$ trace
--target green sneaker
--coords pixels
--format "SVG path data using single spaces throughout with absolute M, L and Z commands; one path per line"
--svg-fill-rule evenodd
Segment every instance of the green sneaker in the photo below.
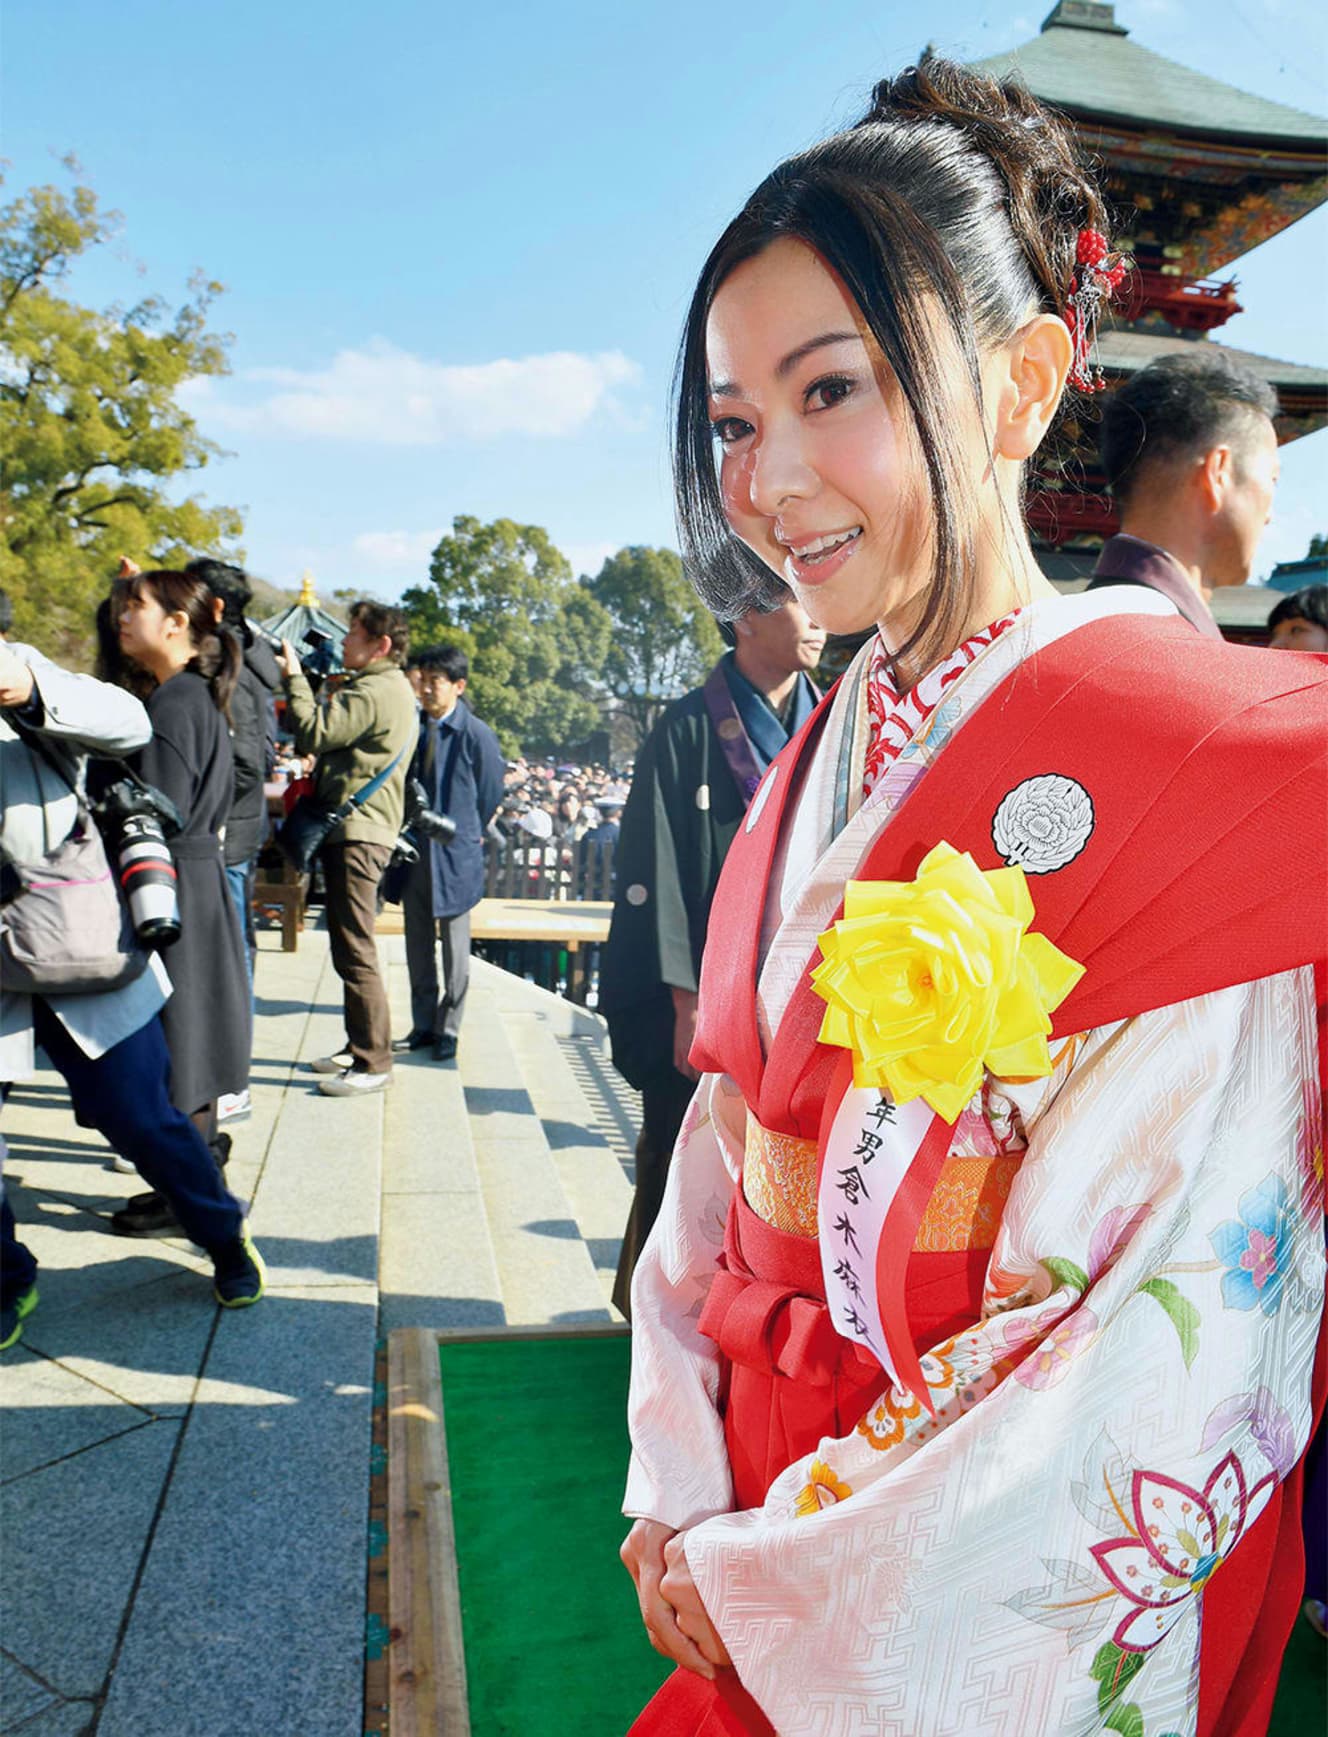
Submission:
M 5 1305 L 0 1311 L 0 1351 L 7 1350 L 22 1337 L 23 1323 L 36 1307 L 38 1302 L 38 1290 L 35 1282 L 16 1298 L 13 1303 Z
M 210 1253 L 214 1268 L 214 1296 L 223 1307 L 232 1309 L 247 1307 L 257 1302 L 263 1296 L 266 1274 L 263 1262 L 244 1225 L 239 1234 Z

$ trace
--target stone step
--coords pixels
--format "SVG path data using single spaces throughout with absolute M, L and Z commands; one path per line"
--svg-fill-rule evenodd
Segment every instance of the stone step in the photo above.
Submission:
M 438 1064 L 426 1050 L 395 1058 L 393 1087 L 386 1095 L 384 1188 L 379 1273 L 382 1333 L 406 1327 L 502 1326 L 507 1320 L 460 1071 L 455 1064 Z M 380 937 L 379 947 L 388 965 L 388 983 L 396 1033 L 409 1030 L 409 984 L 402 942 Z
M 491 968 L 474 969 L 458 1057 L 474 1152 L 508 1323 L 516 1325 L 609 1318 L 603 1291 L 534 1102 L 531 1080 L 519 1061 L 513 1035 L 529 1016 L 530 988 Z
M 621 1139 L 605 1132 L 568 1055 L 569 1046 L 589 1045 L 592 1039 L 558 1033 L 556 1016 L 534 1006 L 510 1025 L 507 1032 L 582 1238 L 588 1248 L 606 1300 L 611 1296 L 621 1240 L 632 1199 L 632 1185 L 623 1167 Z

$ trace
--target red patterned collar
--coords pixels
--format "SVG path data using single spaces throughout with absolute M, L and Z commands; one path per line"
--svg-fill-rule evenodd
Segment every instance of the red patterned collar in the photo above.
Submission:
M 979 652 L 991 644 L 1019 619 L 1021 611 L 1015 610 L 974 634 L 954 652 L 933 667 L 906 693 L 901 695 L 892 680 L 889 651 L 878 633 L 874 643 L 867 679 L 867 698 L 870 732 L 864 767 L 863 792 L 868 797 L 892 762 L 917 733 L 941 699 L 944 689 L 970 665 Z

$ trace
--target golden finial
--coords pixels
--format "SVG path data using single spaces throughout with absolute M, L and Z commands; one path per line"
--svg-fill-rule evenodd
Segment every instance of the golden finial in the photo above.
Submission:
M 314 586 L 314 580 L 311 569 L 306 568 L 302 575 L 300 593 L 298 599 L 299 606 L 310 608 L 319 608 L 318 600 Z

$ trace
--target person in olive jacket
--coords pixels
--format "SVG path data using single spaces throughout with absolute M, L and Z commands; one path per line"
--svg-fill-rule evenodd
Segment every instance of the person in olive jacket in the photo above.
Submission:
M 387 997 L 380 971 L 374 932 L 379 882 L 403 822 L 406 770 L 417 729 L 416 700 L 402 668 L 407 644 L 407 624 L 400 610 L 367 600 L 354 604 L 341 656 L 349 678 L 331 696 L 316 702 L 293 645 L 285 641 L 277 661 L 285 682 L 288 721 L 298 753 L 316 755 L 315 797 L 327 809 L 339 808 L 389 765 L 393 772 L 330 836 L 323 849 L 328 927 L 333 965 L 342 980 L 347 1040 L 343 1050 L 313 1063 L 326 1096 L 353 1096 L 384 1088 L 391 1080 L 391 1032 Z

